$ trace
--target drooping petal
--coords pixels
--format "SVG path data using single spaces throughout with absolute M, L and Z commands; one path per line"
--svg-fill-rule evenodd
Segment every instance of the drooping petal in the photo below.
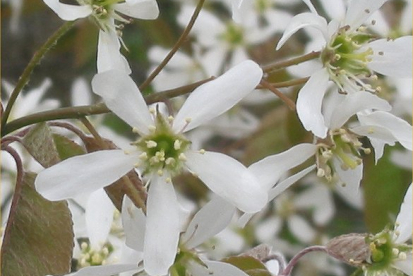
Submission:
M 344 25 L 349 25 L 351 30 L 355 30 L 361 25 L 376 11 L 388 0 L 352 0 L 349 4 L 344 22 Z
M 395 229 L 400 233 L 395 240 L 395 241 L 399 243 L 403 243 L 409 240 L 412 236 L 412 223 L 413 225 L 412 218 L 412 185 L 410 185 L 406 193 L 398 215 L 396 219 L 396 225 Z
M 325 93 L 327 89 L 329 77 L 327 70 L 321 69 L 313 74 L 304 86 L 303 86 L 298 95 L 296 109 L 297 107 L 297 113 L 303 126 L 309 131 L 311 131 L 317 136 L 321 138 L 325 138 L 327 134 L 327 128 L 325 125 L 324 118 L 322 112 L 322 104 Z
M 314 165 L 313 165 L 287 178 L 279 183 L 269 191 L 268 200 L 269 202 L 274 199 L 280 194 L 293 184 L 309 173 L 310 171 L 314 170 L 316 166 Z M 240 218 L 237 223 L 240 227 L 244 227 L 252 217 L 255 214 L 251 213 L 244 213 Z
M 269 156 L 255 163 L 248 167 L 248 170 L 255 175 L 258 179 L 261 186 L 266 190 L 268 190 L 274 186 L 278 181 L 280 177 L 290 169 L 302 163 L 310 157 L 314 155 L 318 146 L 311 144 L 300 144 L 284 152 L 275 155 Z
M 187 160 L 186 164 L 190 171 L 196 174 L 214 193 L 227 200 L 241 210 L 247 213 L 258 212 L 264 207 L 267 202 L 267 193 L 261 186 L 255 176 L 250 173 L 246 167 L 236 160 L 224 154 L 211 152 L 200 153 L 188 151 L 186 154 Z
M 361 121 L 363 125 L 368 125 L 381 127 L 388 130 L 399 142 L 403 146 L 407 149 L 412 150 L 412 126 L 408 123 L 400 118 L 388 112 L 377 111 L 370 114 L 366 115 L 359 116 L 359 120 Z
M 356 192 L 360 186 L 360 182 L 362 178 L 363 174 L 363 164 L 358 165 L 355 169 L 350 169 L 344 170 L 341 168 L 341 164 L 337 159 L 333 159 L 334 167 L 338 175 L 339 179 L 343 182 L 346 187 L 344 188 L 353 189 L 355 193 Z
M 77 19 L 86 17 L 92 14 L 92 7 L 89 5 L 80 5 L 80 6 L 61 3 L 57 0 L 44 0 L 45 4 L 49 6 L 61 19 L 68 21 L 72 21 Z
M 104 150 L 70 158 L 59 163 L 40 172 L 36 178 L 35 183 L 36 190 L 46 199 L 54 201 L 72 198 L 78 195 L 91 192 L 95 190 L 109 185 L 120 178 L 134 168 L 134 164 L 138 156 L 131 155 L 127 155 L 121 150 Z
M 263 73 L 261 68 L 253 61 L 247 60 L 234 67 L 221 76 L 195 89 L 187 99 L 174 120 L 173 129 L 179 132 L 187 123 L 187 119 L 190 118 L 190 122 L 185 128 L 186 132 L 218 116 L 231 108 L 255 88 L 260 81 Z
M 116 264 L 112 265 L 92 266 L 82 268 L 76 272 L 71 274 L 66 275 L 68 276 L 109 276 L 118 274 L 124 272 L 129 271 L 133 271 L 137 272 L 142 270 L 142 269 L 138 267 L 138 263 L 137 262 L 133 264 Z
M 144 248 L 144 270 L 150 275 L 163 275 L 167 274 L 169 267 L 173 264 L 177 250 L 180 229 L 179 216 L 179 207 L 175 192 L 172 183 L 168 183 L 161 177 L 152 177 L 147 200 L 147 221 L 145 233 Z
M 111 31 L 106 32 L 101 30 L 99 32 L 99 37 L 97 55 L 97 69 L 98 73 L 100 73 L 111 70 L 117 70 L 125 72 L 126 74 L 130 74 L 131 70 L 127 61 L 125 57 L 121 54 L 120 49 L 121 45 L 118 37 L 116 33 Z
M 91 194 L 87 202 L 85 215 L 86 221 L 86 225 L 88 233 L 90 243 L 92 248 L 99 249 L 106 241 L 110 231 L 112 224 L 115 207 L 103 189 L 98 189 Z
M 372 56 L 372 61 L 368 63 L 368 67 L 373 70 L 381 74 L 394 77 L 408 78 L 412 77 L 412 62 L 405 62 L 412 60 L 412 36 L 405 36 L 394 40 L 382 39 L 374 41 L 367 45 L 372 48 L 374 53 Z
M 146 217 L 142 210 L 136 207 L 133 203 L 128 196 L 124 196 L 122 207 L 122 223 L 125 234 L 125 244 L 129 247 L 134 249 L 138 251 L 143 251 L 143 247 L 145 235 Z
M 293 184 L 306 175 L 311 171 L 315 169 L 316 165 L 312 165 L 293 175 L 282 181 L 270 190 L 269 195 L 269 200 L 272 200 L 284 191 Z
M 353 93 L 346 96 L 341 103 L 336 106 L 335 110 L 331 116 L 329 128 L 332 129 L 336 129 L 342 127 L 349 118 L 354 115 L 358 112 L 365 110 L 369 110 L 374 109 L 387 111 L 391 110 L 391 105 L 386 101 L 373 94 L 360 92 L 361 93 Z
M 227 226 L 228 226 L 236 210 L 233 205 L 230 204 L 226 201 L 219 197 L 215 197 L 196 213 L 194 217 L 191 221 L 187 228 L 186 232 L 181 236 L 181 242 L 184 243 L 187 249 L 195 248 L 202 243 L 220 232 Z
M 156 0 L 132 0 L 134 1 L 129 0 L 124 3 L 116 4 L 114 5 L 114 9 L 117 11 L 133 18 L 144 19 L 148 19 L 148 20 L 157 18 L 159 14 L 159 9 Z
M 279 50 L 289 38 L 299 30 L 305 27 L 311 27 L 315 28 L 320 31 L 323 35 L 326 41 L 328 40 L 327 29 L 327 21 L 322 17 L 316 14 L 312 13 L 303 13 L 297 15 L 293 17 L 282 36 L 277 45 L 276 50 Z
M 155 124 L 154 123 L 145 101 L 140 91 L 134 82 L 126 73 L 118 71 L 112 70 L 95 75 L 92 81 L 92 88 L 94 92 L 102 97 L 109 109 L 110 109 L 118 116 L 132 127 L 136 127 L 140 134 L 148 134 L 149 132 L 148 127 Z

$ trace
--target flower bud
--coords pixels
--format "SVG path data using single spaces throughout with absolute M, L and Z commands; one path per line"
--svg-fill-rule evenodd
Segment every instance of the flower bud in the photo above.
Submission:
M 350 265 L 355 266 L 360 266 L 367 263 L 370 258 L 370 250 L 369 246 L 366 241 L 367 234 L 351 233 L 353 234 L 348 234 L 339 236 L 332 239 L 327 243 L 326 248 L 327 253 L 331 256 Z

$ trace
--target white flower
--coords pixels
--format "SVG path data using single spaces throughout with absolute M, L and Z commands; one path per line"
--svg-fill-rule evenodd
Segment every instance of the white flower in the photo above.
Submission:
M 136 84 L 123 72 L 109 71 L 96 75 L 92 82 L 93 90 L 103 97 L 107 106 L 121 118 L 133 127 L 134 131 L 140 134 L 140 139 L 131 144 L 135 146 L 131 151 L 115 150 L 100 151 L 68 159 L 41 172 L 35 180 L 36 189 L 45 197 L 51 200 L 59 200 L 73 197 L 78 194 L 90 192 L 98 188 L 109 185 L 136 167 L 150 182 L 147 204 L 147 213 L 146 240 L 155 241 L 146 252 L 150 251 L 149 256 L 162 256 L 162 259 L 154 259 L 144 256 L 145 270 L 150 274 L 164 274 L 174 260 L 179 233 L 178 204 L 171 180 L 173 176 L 185 168 L 189 170 L 197 176 L 214 192 L 245 212 L 257 212 L 267 203 L 267 194 L 260 186 L 257 179 L 240 163 L 227 155 L 205 151 L 194 151 L 190 149 L 190 141 L 183 136 L 183 132 L 188 131 L 221 114 L 233 106 L 254 88 L 261 81 L 262 71 L 258 65 L 250 61 L 245 61 L 218 78 L 197 88 L 188 98 L 176 116 L 167 118 L 153 110 L 149 110 Z M 165 248 L 171 248 L 168 252 Z
M 373 88 L 362 79 L 367 78 L 375 78 L 374 72 L 385 75 L 400 77 L 411 77 L 412 71 L 412 62 L 405 62 L 412 60 L 412 36 L 406 36 L 393 40 L 381 39 L 372 41 L 372 35 L 367 32 L 365 27 L 361 26 L 370 16 L 374 12 L 379 9 L 385 0 L 376 1 L 362 0 L 350 1 L 344 20 L 340 22 L 333 20 L 328 24 L 325 19 L 317 14 L 315 9 L 310 2 L 306 0 L 306 4 L 310 7 L 313 13 L 303 13 L 296 16 L 292 19 L 283 36 L 277 46 L 278 50 L 289 37 L 303 27 L 313 27 L 321 32 L 325 41 L 325 45 L 320 56 L 320 61 L 323 67 L 312 74 L 309 80 L 300 91 L 297 101 L 297 112 L 300 119 L 305 128 L 321 138 L 326 138 L 327 130 L 321 111 L 322 103 L 329 81 L 333 81 L 343 93 L 352 93 L 362 90 L 374 93 L 381 88 Z
M 157 19 L 159 12 L 156 0 L 116 0 L 112 1 L 108 0 L 78 0 L 79 5 L 71 5 L 59 2 L 59 0 L 43 0 L 62 20 L 71 21 L 90 16 L 100 27 L 98 47 L 97 67 L 99 72 L 113 69 L 120 70 L 130 73 L 130 69 L 126 60 L 119 51 L 121 46 L 117 28 L 115 24 L 115 20 L 125 23 L 130 22 L 119 14 L 134 18 L 143 19 Z
M 208 74 L 213 75 L 219 74 L 224 69 L 229 68 L 249 58 L 247 50 L 248 46 L 256 45 L 267 40 L 273 33 L 269 26 L 260 27 L 257 21 L 253 24 L 249 24 L 242 22 L 242 24 L 236 24 L 231 20 L 223 21 L 214 14 L 206 10 L 202 10 L 197 19 L 196 23 L 193 27 L 191 34 L 195 37 L 197 42 L 206 50 L 203 56 L 203 64 Z M 187 5 L 183 5 L 177 19 L 180 26 L 186 26 L 193 12 L 194 7 Z M 224 65 L 227 58 L 229 60 Z
M 376 96 L 369 93 L 355 93 L 347 95 L 342 95 L 333 92 L 327 102 L 327 106 L 322 114 L 328 129 L 328 137 L 325 139 L 317 139 L 318 148 L 317 157 L 318 176 L 323 177 L 330 181 L 338 177 L 341 182 L 348 185 L 353 189 L 357 189 L 362 178 L 362 162 L 361 153 L 369 153 L 371 149 L 365 149 L 359 139 L 360 136 L 366 136 L 370 141 L 375 151 L 376 162 L 382 156 L 384 145 L 387 144 L 393 145 L 397 141 L 408 150 L 412 150 L 412 127 L 405 121 L 387 112 L 392 108 L 386 101 Z M 348 127 L 343 126 L 353 115 L 357 115 L 359 124 Z
M 386 229 L 377 234 L 369 236 L 367 240 L 370 250 L 370 260 L 368 260 L 369 265 L 365 266 L 364 270 L 365 276 L 392 275 L 400 275 L 400 272 L 412 276 L 412 248 L 411 241 L 408 245 L 408 241 L 412 239 L 412 186 L 411 184 L 406 193 L 398 215 L 396 219 L 395 226 L 393 230 Z

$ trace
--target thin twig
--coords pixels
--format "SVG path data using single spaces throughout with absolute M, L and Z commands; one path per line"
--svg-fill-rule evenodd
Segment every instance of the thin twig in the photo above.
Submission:
M 167 64 L 178 50 L 184 42 L 189 34 L 200 12 L 205 1 L 206 0 L 200 0 L 187 26 L 174 46 L 165 58 L 159 65 L 149 76 L 139 87 L 141 91 L 148 87 L 149 85 L 153 80 L 159 73 Z
M 298 64 L 319 57 L 320 53 L 321 52 L 314 52 L 313 50 L 313 52 L 294 58 L 285 61 L 277 62 L 263 66 L 262 67 L 262 68 L 265 73 L 269 73 L 276 70 Z
M 41 122 L 62 119 L 78 119 L 90 115 L 102 114 L 111 112 L 104 103 L 100 103 L 92 105 L 61 108 L 40 112 L 19 118 L 8 123 L 2 128 L 2 135 L 6 135 L 25 126 Z M 210 77 L 210 78 L 187 85 L 157 93 L 152 94 L 146 97 L 145 98 L 146 103 L 150 104 L 189 93 L 199 86 L 214 79 L 214 77 Z
M 295 110 L 296 107 L 294 102 L 280 91 L 269 83 L 263 79 L 262 79 L 260 83 L 262 86 L 268 89 L 275 94 L 283 101 L 284 101 L 291 110 Z
M 9 116 L 12 108 L 18 96 L 22 90 L 28 82 L 31 74 L 36 66 L 38 65 L 40 61 L 58 40 L 61 37 L 74 25 L 74 21 L 67 22 L 58 29 L 41 47 L 34 55 L 24 70 L 17 83 L 9 99 L 5 110 L 2 116 L 2 127 L 4 127 L 7 122 Z
M 287 266 L 279 275 L 280 276 L 288 276 L 290 275 L 292 270 L 297 263 L 299 259 L 308 253 L 316 251 L 322 252 L 326 252 L 326 247 L 324 246 L 311 246 L 302 250 L 295 255 L 290 261 Z

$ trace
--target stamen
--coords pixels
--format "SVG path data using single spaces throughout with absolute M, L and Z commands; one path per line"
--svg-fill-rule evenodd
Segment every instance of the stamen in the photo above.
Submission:
M 145 142 L 147 146 L 147 148 L 154 148 L 158 145 L 157 144 L 155 141 L 151 140 L 147 141 L 145 141 Z

